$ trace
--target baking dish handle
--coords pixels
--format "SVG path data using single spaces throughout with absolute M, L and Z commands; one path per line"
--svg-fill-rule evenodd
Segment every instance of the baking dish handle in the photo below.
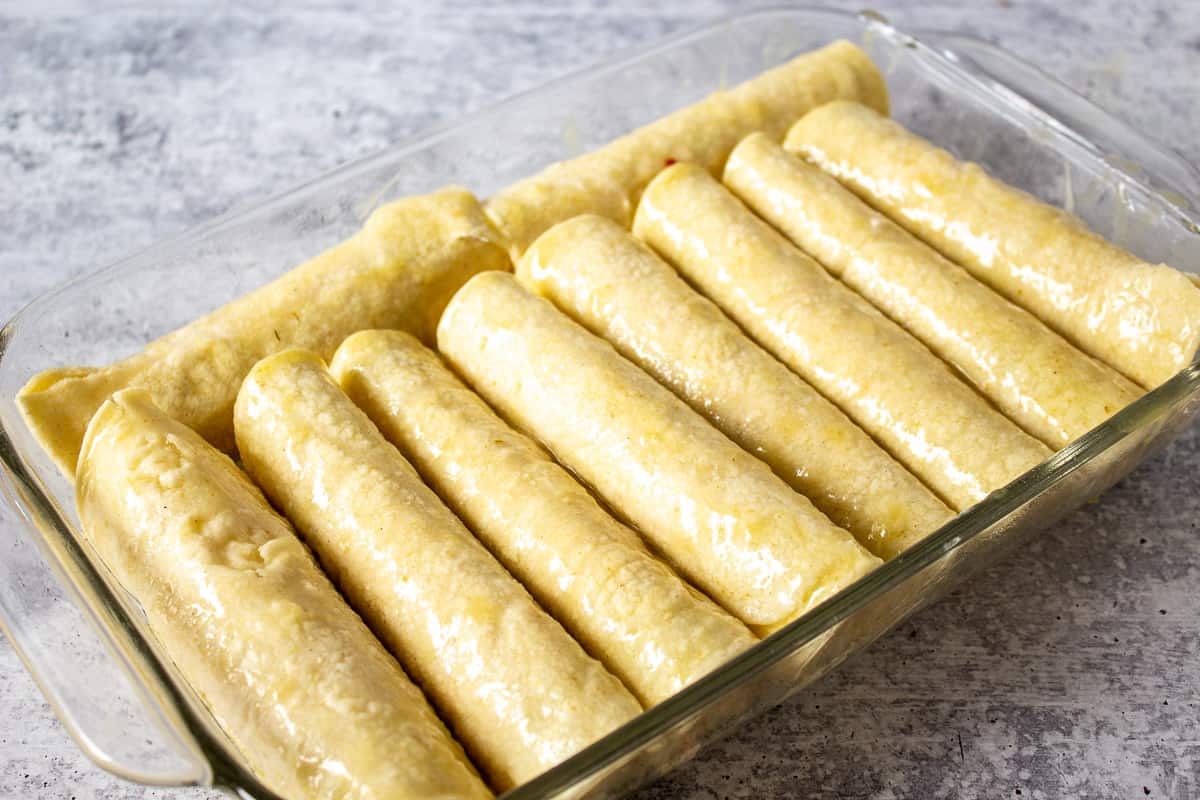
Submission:
M 1139 132 L 1042 70 L 989 43 L 969 35 L 938 30 L 922 30 L 914 33 L 914 37 L 983 80 L 993 83 L 993 88 L 1042 117 L 1047 125 L 1095 152 L 1110 165 L 1147 182 L 1188 217 L 1200 212 L 1200 170 L 1177 152 Z
M 0 456 L 0 590 L 0 628 L 70 736 L 97 765 L 125 779 L 155 786 L 207 785 L 213 782 L 210 767 L 172 721 L 156 710 L 156 704 L 136 678 L 133 667 L 79 591 L 67 572 L 68 554 L 56 551 L 29 531 L 49 525 L 40 506 Z M 0 424 L 0 455 L 11 446 Z

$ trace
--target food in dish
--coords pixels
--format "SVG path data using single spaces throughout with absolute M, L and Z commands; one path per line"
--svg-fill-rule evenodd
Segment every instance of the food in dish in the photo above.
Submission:
M 737 446 L 655 380 L 619 355 L 610 345 L 574 323 L 546 300 L 526 291 L 510 273 L 490 272 L 478 275 L 461 288 L 446 309 L 438 329 L 438 348 L 484 397 L 511 421 L 536 436 L 588 483 L 617 511 L 631 520 L 688 579 L 762 635 L 800 616 L 881 563 L 844 530 L 836 526 L 763 464 Z
M 922 344 L 834 278 L 753 213 L 705 170 L 681 163 L 664 170 L 645 191 L 634 222 L 634 231 L 719 305 L 750 334 L 834 402 L 954 508 L 963 510 L 1051 455 L 1048 448 L 1024 432 L 980 397 Z
M 1081 352 L 1027 311 L 1012 304 L 858 198 L 823 171 L 795 157 L 769 138 L 756 134 L 738 144 L 727 163 L 723 180 L 749 207 L 838 277 L 966 376 L 980 392 L 1029 433 L 1058 450 L 1138 398 L 1144 392 L 1115 370 Z
M 330 369 L 344 389 L 509 570 L 593 654 L 629 686 L 646 707 L 661 702 L 757 641 L 747 628 L 687 584 L 647 550 L 637 534 L 609 515 L 583 486 L 534 442 L 508 425 L 453 374 L 437 355 L 405 332 L 375 330 L 352 335 L 337 351 Z
M 341 597 L 293 531 L 234 463 L 191 430 L 156 408 L 146 391 L 130 388 L 112 395 L 94 415 L 84 437 L 76 484 L 78 510 L 85 535 L 116 579 L 135 597 L 159 643 L 264 781 L 287 798 L 356 798 L 364 800 L 442 797 L 483 798 L 492 796 L 420 692 Z
M 581 216 L 555 226 L 540 237 L 518 263 L 516 275 L 525 285 L 547 298 L 594 333 L 611 341 L 620 352 L 662 382 L 741 446 L 766 462 L 787 482 L 880 558 L 891 558 L 950 519 L 954 513 L 835 406 L 748 337 L 715 304 L 688 286 L 676 271 L 616 223 L 598 216 Z
M 441 311 L 450 296 L 466 279 L 480 270 L 508 268 L 508 257 L 473 196 L 464 189 L 448 188 L 426 195 L 404 199 L 378 208 L 354 236 L 272 282 L 149 344 L 143 351 L 105 368 L 57 368 L 32 377 L 17 398 L 27 424 L 66 476 L 73 475 L 83 432 L 92 414 L 112 392 L 130 386 L 144 388 L 164 413 L 188 425 L 222 450 L 233 452 L 232 408 L 243 377 L 260 358 L 290 347 L 304 347 L 328 359 L 345 336 L 365 327 L 401 327 L 430 339 Z
M 344 594 L 424 690 L 496 790 L 502 791 L 533 778 L 643 711 L 634 696 L 578 644 L 483 547 L 337 385 L 319 357 L 303 350 L 288 350 L 258 362 L 247 377 L 236 401 L 235 426 L 238 446 L 248 472 L 291 520 Z
M 470 796 L 487 791 L 443 729 L 426 740 L 429 706 L 392 712 L 397 697 L 421 696 L 377 642 L 363 646 L 392 665 L 393 678 L 368 679 L 392 698 L 360 709 L 361 690 L 339 666 L 353 635 L 328 639 L 323 631 L 347 615 L 369 634 L 328 583 L 304 577 L 324 566 L 418 682 L 498 790 L 538 774 L 825 600 L 948 518 L 1051 453 L 957 378 L 956 367 L 1026 429 L 1057 448 L 1140 392 L 1057 337 L 776 144 L 798 117 L 842 114 L 813 105 L 849 98 L 886 114 L 888 95 L 878 72 L 858 49 L 841 41 L 644 127 L 587 156 L 558 164 L 479 203 L 466 190 L 450 189 L 381 208 L 353 238 L 299 269 L 106 369 L 57 369 L 30 380 L 20 399 L 27 420 L 66 474 L 72 472 L 87 416 L 117 389 L 116 402 L 159 402 L 198 451 L 240 474 L 184 425 L 240 456 L 320 554 L 316 565 L 292 535 L 286 568 L 268 567 L 301 587 L 238 581 L 221 602 L 256 601 L 260 592 L 312 592 L 294 615 L 241 602 L 229 625 L 248 627 L 246 648 L 268 643 L 283 660 L 288 702 L 308 703 L 280 745 L 279 709 L 254 698 L 219 719 L 271 784 L 311 780 L 336 796 L 375 784 Z M 93 516 L 147 539 L 146 520 L 120 518 L 156 490 L 186 498 L 188 474 L 154 469 L 162 462 L 86 453 L 81 469 Z M 948 564 L 944 557 L 788 655 L 781 681 L 823 669 L 925 598 Z M 1163 315 L 1117 327 L 1122 336 L 1145 336 L 1146 368 L 1167 374 L 1195 345 L 1189 295 L 1183 290 Z M 1104 270 L 1110 253 L 1032 202 L 994 188 L 1007 220 L 1033 221 L 1012 247 L 1027 253 L 1044 237 L 1077 236 L 1089 269 Z M 169 544 L 136 564 L 131 590 L 155 609 L 162 593 L 219 575 L 205 562 L 176 558 Z M 1070 306 L 1139 315 L 1180 282 L 1116 259 L 1136 301 Z M 255 511 L 242 518 L 215 511 L 197 478 L 200 533 L 233 531 L 256 547 L 260 531 L 227 526 L 274 516 L 242 477 Z M 803 177 L 821 192 L 812 217 L 846 241 L 813 240 L 769 202 L 805 196 Z M 225 620 L 207 627 L 189 616 L 217 594 L 184 608 L 170 606 L 155 623 L 169 637 L 233 637 Z M 225 640 L 191 660 L 196 641 L 178 642 L 181 672 L 205 697 L 217 674 L 204 662 L 238 646 Z M 450 294 L 479 272 L 450 305 L 437 334 L 446 355 L 510 420 L 505 423 L 425 349 Z M 421 772 L 388 768 L 375 734 L 394 723 L 399 752 L 444 771 L 445 787 Z M 723 171 L 729 186 L 893 319 L 832 278 L 713 180 Z M 334 742 L 321 709 L 345 698 L 364 729 Z M 909 191 L 933 193 L 918 163 L 888 163 Z M 337 387 L 323 364 L 346 335 L 383 326 L 349 339 L 336 355 L 338 378 L 384 433 Z M 301 748 L 357 747 L 345 761 L 292 759 Z M 519 278 L 560 305 L 567 317 L 508 277 L 509 254 L 527 254 Z M 135 451 L 164 437 L 144 433 L 107 441 Z M 631 224 L 684 273 L 682 277 L 624 230 Z M 895 161 L 929 154 L 883 136 Z M 246 674 L 212 692 L 227 710 Z M 1069 292 L 1106 291 L 1105 280 L 1072 282 Z M 518 580 L 580 640 L 579 644 L 526 594 Z M 223 559 L 248 557 L 241 538 Z M 909 326 L 948 366 L 895 323 Z M 758 130 L 730 162 L 737 141 Z M 105 404 L 96 424 L 112 424 Z
M 1200 289 L 1189 277 L 1165 265 L 1146 263 L 1087 229 L 1076 217 L 988 175 L 976 164 L 964 162 L 862 104 L 835 101 L 804 117 L 789 131 L 785 147 L 814 163 L 1004 296 L 1032 312 L 1073 343 L 1148 388 L 1154 388 L 1191 362 L 1200 346 Z

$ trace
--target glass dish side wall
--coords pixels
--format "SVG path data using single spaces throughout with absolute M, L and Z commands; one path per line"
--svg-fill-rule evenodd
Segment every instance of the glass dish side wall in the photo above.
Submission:
M 506 800 L 549 797 L 578 798 L 616 797 L 669 771 L 735 725 L 780 702 L 813 682 L 912 613 L 943 596 L 966 578 L 1008 556 L 1042 530 L 1114 484 L 1196 418 L 1200 408 L 1200 365 L 1194 364 L 1163 387 L 1164 395 L 1143 398 L 1110 421 L 954 520 L 925 541 L 706 678 L 541 777 L 505 795 Z
M 297 264 L 350 232 L 373 206 L 393 197 L 460 182 L 483 195 L 552 161 L 575 155 L 721 87 L 739 82 L 798 53 L 843 36 L 863 43 L 888 76 L 896 116 L 905 124 L 1052 202 L 1068 203 L 1101 233 L 1146 257 L 1200 272 L 1200 247 L 1184 213 L 1146 186 L 1181 187 L 1157 160 L 1151 180 L 1126 176 L 1093 147 L 1037 110 L 880 24 L 833 12 L 793 10 L 752 14 L 706 28 L 645 52 L 554 83 L 327 176 L 284 197 L 172 240 L 38 300 L 6 328 L 0 358 L 0 422 L 8 491 L 19 490 L 27 521 L 3 520 L 0 547 L 20 556 L 0 562 L 0 602 L 14 639 L 61 715 L 91 756 L 112 770 L 149 783 L 217 782 L 240 787 L 247 796 L 266 797 L 186 708 L 172 710 L 185 700 L 138 650 L 137 616 L 68 566 L 54 578 L 44 563 L 70 562 L 75 521 L 70 491 L 20 423 L 12 398 L 30 374 L 53 365 L 109 362 Z M 1193 367 L 1052 461 L 954 522 L 933 538 L 726 667 L 540 778 L 512 792 L 513 797 L 609 795 L 661 774 L 737 720 L 777 702 L 829 669 L 907 614 L 1119 478 L 1153 447 L 1196 414 L 1199 377 Z M 78 627 L 89 617 L 109 633 L 134 678 L 115 694 L 103 682 L 73 680 L 81 663 L 105 659 L 110 679 L 121 676 L 91 631 Z M 144 725 L 157 745 L 146 752 L 125 745 Z M 1103 131 L 1112 120 L 1098 110 L 1087 122 Z M 64 573 L 90 611 L 61 588 Z M 991 74 L 1019 89 L 1022 74 Z M 44 603 L 28 603 L 31 577 Z M 1136 163 L 1137 148 L 1117 154 Z

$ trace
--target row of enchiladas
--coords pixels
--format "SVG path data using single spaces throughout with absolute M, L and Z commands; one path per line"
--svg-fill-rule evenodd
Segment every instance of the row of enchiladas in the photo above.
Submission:
M 840 41 L 513 186 L 482 204 L 464 189 L 447 189 L 380 207 L 354 237 L 277 280 L 106 368 L 61 368 L 33 377 L 19 398 L 28 423 L 76 487 L 82 530 L 118 580 L 143 607 L 156 638 L 264 780 L 286 797 L 477 797 L 510 788 L 539 774 L 813 608 L 1186 366 L 1200 344 L 1200 287 L 1167 266 L 1145 264 L 1089 232 L 1075 219 L 995 180 L 890 122 L 882 77 L 856 47 Z

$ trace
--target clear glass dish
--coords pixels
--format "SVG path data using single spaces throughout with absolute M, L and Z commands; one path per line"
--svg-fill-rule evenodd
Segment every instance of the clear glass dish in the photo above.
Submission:
M 395 197 L 457 182 L 485 195 L 553 161 L 576 155 L 667 112 L 839 37 L 862 44 L 887 76 L 898 120 L 1041 198 L 1069 207 L 1102 234 L 1145 258 L 1200 274 L 1200 230 L 1195 221 L 1200 172 L 1035 69 L 987 44 L 951 34 L 898 32 L 878 16 L 792 8 L 738 16 L 549 84 L 349 166 L 247 211 L 229 215 L 50 292 L 28 306 L 0 332 L 0 481 L 9 504 L 0 504 L 0 624 L 70 733 L 96 763 L 131 780 L 158 785 L 212 784 L 254 799 L 274 796 L 257 782 L 149 636 L 136 605 L 114 585 L 77 532 L 72 493 L 20 420 L 14 397 L 29 376 L 50 366 L 108 363 L 275 276 L 348 235 L 376 205 Z M 1200 362 L 1194 362 L 1165 384 L 950 523 L 920 544 L 717 671 L 509 795 L 512 799 L 616 795 L 669 770 L 738 721 L 781 702 L 922 606 L 1112 484 L 1194 418 L 1200 408 Z

